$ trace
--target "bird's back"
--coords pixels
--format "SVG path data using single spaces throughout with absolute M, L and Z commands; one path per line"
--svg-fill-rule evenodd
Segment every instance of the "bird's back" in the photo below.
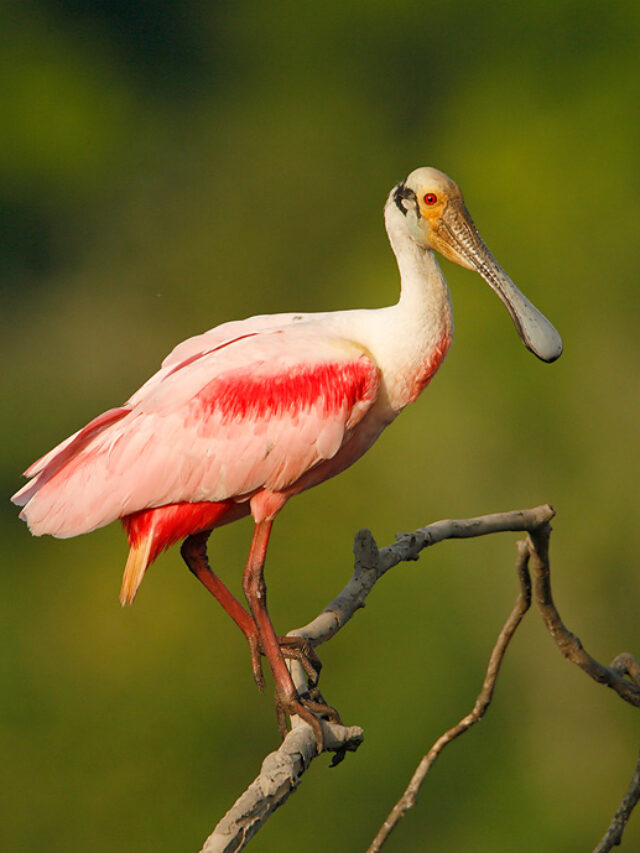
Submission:
M 366 349 L 333 333 L 323 318 L 289 314 L 254 318 L 225 325 L 177 345 L 156 374 L 121 407 L 104 413 L 39 460 L 25 473 L 33 479 L 12 498 L 24 507 L 22 514 L 35 534 L 48 533 L 63 537 L 84 533 L 142 509 L 181 502 L 244 500 L 258 489 L 282 490 L 292 486 L 302 475 L 337 453 L 377 397 L 379 369 Z

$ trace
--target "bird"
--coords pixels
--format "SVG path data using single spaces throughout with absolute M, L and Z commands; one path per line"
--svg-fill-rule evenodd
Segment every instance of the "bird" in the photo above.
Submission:
M 132 604 L 149 564 L 165 549 L 179 542 L 188 568 L 228 612 L 248 641 L 255 682 L 264 687 L 260 656 L 265 656 L 273 674 L 278 727 L 285 736 L 287 715 L 297 714 L 313 728 L 319 751 L 324 747 L 320 718 L 340 719 L 319 693 L 298 694 L 284 658 L 296 657 L 304 664 L 312 688 L 320 666 L 314 652 L 301 641 L 278 637 L 268 614 L 264 565 L 273 522 L 290 498 L 344 471 L 368 450 L 403 409 L 418 398 L 442 364 L 453 338 L 453 319 L 449 289 L 434 253 L 479 274 L 503 301 L 525 346 L 544 362 L 554 362 L 563 352 L 562 338 L 547 318 L 523 295 L 491 254 L 468 212 L 461 190 L 451 178 L 433 167 L 418 167 L 392 189 L 384 207 L 385 228 L 400 271 L 399 301 L 389 307 L 317 313 L 281 313 L 228 322 L 177 344 L 152 377 L 121 406 L 105 411 L 26 469 L 27 483 L 12 497 L 33 534 L 64 538 L 86 533 L 120 519 L 130 544 L 120 594 L 122 604 Z M 254 529 L 242 579 L 248 610 L 230 591 L 210 567 L 207 545 L 212 530 L 251 514 Z

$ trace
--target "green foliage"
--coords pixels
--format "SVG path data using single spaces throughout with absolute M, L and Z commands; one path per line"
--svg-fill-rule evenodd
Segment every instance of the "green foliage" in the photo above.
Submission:
M 273 622 L 282 631 L 306 622 L 339 590 L 350 574 L 352 533 L 367 525 L 381 542 L 431 520 L 551 502 L 558 511 L 551 551 L 557 602 L 568 623 L 601 661 L 638 648 L 637 465 L 639 343 L 636 233 L 640 207 L 637 53 L 640 17 L 634 3 L 361 2 L 110 3 L 42 2 L 1 6 L 0 228 L 3 422 L 0 474 L 7 496 L 17 488 L 19 470 L 98 412 L 120 402 L 151 373 L 174 342 L 227 319 L 265 312 L 383 305 L 397 298 L 397 274 L 383 231 L 381 208 L 390 186 L 417 165 L 436 165 L 460 182 L 476 222 L 501 263 L 564 334 L 566 352 L 552 367 L 540 364 L 519 344 L 503 308 L 477 277 L 445 263 L 456 314 L 456 340 L 447 361 L 426 393 L 353 470 L 292 502 L 276 524 L 267 573 Z M 1 666 L 0 741 L 7 789 L 0 800 L 3 847 L 18 850 L 194 850 L 278 741 L 270 697 L 256 695 L 241 634 L 187 574 L 175 549 L 154 565 L 132 610 L 118 608 L 117 594 L 126 548 L 116 527 L 73 541 L 32 540 L 5 501 L 1 516 L 6 558 L 0 578 Z M 491 645 L 516 593 L 513 536 L 443 545 L 383 580 L 365 610 L 324 650 L 323 690 L 349 723 L 363 724 L 368 739 L 360 752 L 329 773 L 317 763 L 301 789 L 254 843 L 259 850 L 364 850 L 424 749 L 472 705 Z M 592 849 L 614 810 L 635 762 L 637 720 L 633 711 L 566 665 L 531 615 L 509 653 L 489 717 L 441 758 L 415 810 L 395 833 L 388 850 L 572 851 Z M 250 532 L 244 522 L 214 535 L 211 554 L 223 577 L 237 590 Z M 624 849 L 639 847 L 640 820 L 635 816 Z

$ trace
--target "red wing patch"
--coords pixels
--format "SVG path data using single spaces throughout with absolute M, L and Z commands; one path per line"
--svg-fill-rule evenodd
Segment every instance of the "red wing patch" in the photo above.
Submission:
M 372 400 L 377 387 L 378 371 L 373 374 L 371 362 L 366 358 L 350 362 L 325 363 L 308 367 L 294 367 L 286 372 L 269 376 L 256 376 L 244 371 L 214 379 L 199 392 L 193 400 L 205 416 L 216 412 L 221 414 L 224 421 L 252 419 L 263 419 L 284 414 L 305 411 L 320 402 L 323 416 L 353 409 L 357 402 Z

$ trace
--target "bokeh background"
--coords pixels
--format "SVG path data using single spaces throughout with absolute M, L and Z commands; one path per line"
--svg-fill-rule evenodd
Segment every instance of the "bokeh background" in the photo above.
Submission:
M 152 567 L 133 608 L 122 611 L 116 600 L 127 547 L 117 525 L 75 540 L 32 539 L 8 500 L 28 463 L 102 410 L 118 404 L 151 374 L 174 342 L 226 320 L 266 312 L 379 306 L 397 299 L 398 277 L 381 222 L 388 189 L 417 165 L 435 164 L 460 182 L 473 216 L 500 262 L 564 334 L 566 354 L 552 367 L 539 362 L 522 347 L 502 306 L 479 278 L 443 261 L 455 304 L 456 338 L 446 363 L 426 393 L 351 471 L 292 502 L 276 524 L 267 569 L 273 620 L 280 632 L 305 623 L 333 597 L 350 575 L 352 533 L 367 525 L 381 542 L 430 521 L 552 502 L 558 511 L 551 549 L 556 599 L 567 622 L 603 662 L 623 650 L 639 653 L 638 460 L 640 141 L 640 8 L 636 3 L 557 0 L 533 3 L 329 0 L 322 3 L 39 0 L 0 5 L 0 199 L 2 451 L 1 694 L 1 847 L 21 851 L 194 851 L 258 769 L 261 757 L 278 743 L 270 692 L 257 695 L 242 635 L 186 571 L 175 548 Z M 387 576 L 352 623 L 323 650 L 323 692 L 348 722 L 364 726 L 367 740 L 360 751 L 331 772 L 320 758 L 295 796 L 253 843 L 256 850 L 363 851 L 428 745 L 472 705 L 491 646 L 516 594 L 514 534 L 443 545 Z M 513 643 L 487 720 L 443 754 L 413 811 L 393 836 L 388 851 L 590 851 L 604 830 L 630 778 L 637 746 L 638 714 L 564 662 L 532 612 Z M 212 562 L 237 593 L 251 529 L 246 521 L 213 535 Z M 634 816 L 623 849 L 640 850 L 640 816 Z

